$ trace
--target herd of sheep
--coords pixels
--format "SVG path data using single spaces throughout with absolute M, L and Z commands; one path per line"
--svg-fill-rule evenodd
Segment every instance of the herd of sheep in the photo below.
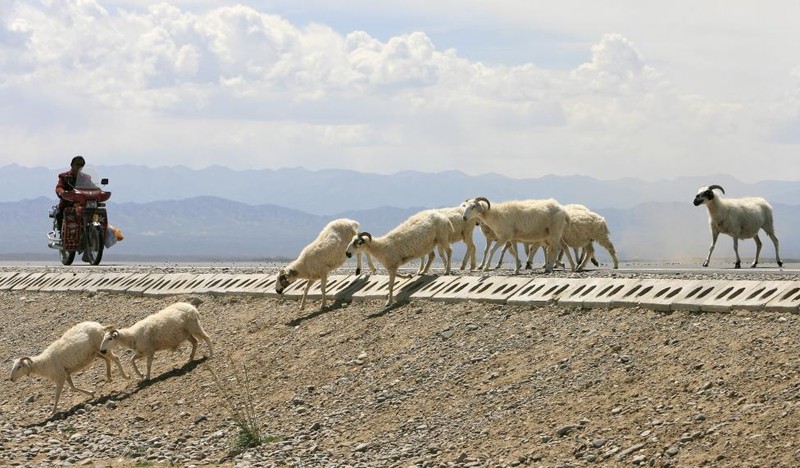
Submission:
M 581 204 L 562 205 L 553 199 L 539 200 L 517 200 L 491 203 L 486 197 L 476 197 L 462 202 L 460 206 L 425 210 L 411 216 L 382 237 L 377 237 L 368 232 L 360 232 L 359 222 L 348 219 L 338 219 L 329 223 L 314 241 L 303 249 L 298 258 L 279 271 L 276 289 L 279 294 L 296 279 L 307 279 L 300 306 L 301 310 L 305 305 L 307 293 L 314 282 L 319 281 L 322 298 L 321 308 L 325 308 L 327 275 L 355 254 L 358 259 L 357 275 L 361 270 L 361 255 L 365 254 L 371 270 L 375 271 L 371 258 L 377 259 L 386 270 L 389 276 L 387 306 L 392 303 L 394 285 L 399 267 L 415 259 L 420 259 L 419 274 L 427 273 L 437 251 L 444 264 L 444 273 L 449 275 L 451 267 L 452 243 L 464 242 L 467 248 L 460 267 L 463 271 L 469 261 L 471 271 L 476 268 L 476 248 L 472 237 L 474 228 L 480 226 L 487 242 L 479 269 L 489 270 L 493 256 L 500 247 L 510 250 L 515 260 L 514 274 L 518 274 L 521 267 L 516 243 L 524 243 L 528 259 L 526 268 L 530 268 L 533 255 L 541 247 L 545 251 L 545 272 L 552 272 L 563 254 L 574 271 L 583 270 L 589 260 L 596 264 L 593 243 L 597 242 L 610 253 L 614 268 L 618 268 L 618 261 L 605 218 Z M 755 239 L 756 252 L 752 268 L 757 265 L 762 245 L 758 233 L 762 228 L 774 243 L 777 264 L 782 267 L 777 238 L 774 233 L 772 207 L 762 198 L 754 197 L 731 199 L 723 199 L 714 190 L 725 191 L 719 184 L 700 188 L 694 200 L 694 206 L 707 205 L 713 241 L 703 265 L 707 266 L 720 232 L 734 238 L 735 267 L 740 269 L 741 263 L 738 252 L 738 239 Z
M 561 255 L 565 255 L 573 271 L 583 269 L 588 261 L 594 261 L 593 242 L 597 242 L 609 252 L 615 269 L 618 262 L 605 219 L 582 205 L 561 205 L 555 200 L 518 200 L 492 203 L 485 196 L 465 200 L 457 207 L 425 210 L 413 215 L 383 236 L 362 232 L 358 222 L 350 219 L 337 219 L 327 224 L 314 241 L 304 248 L 297 258 L 278 271 L 275 290 L 281 294 L 294 280 L 307 279 L 299 308 L 304 308 L 309 287 L 318 279 L 322 295 L 321 308 L 325 308 L 327 275 L 353 256 L 357 257 L 356 275 L 361 273 L 363 254 L 371 271 L 375 272 L 373 257 L 385 268 L 389 275 L 387 306 L 392 303 L 394 283 L 399 267 L 415 259 L 420 259 L 419 275 L 429 270 L 437 251 L 444 264 L 445 275 L 451 270 L 452 243 L 463 242 L 468 247 L 460 268 L 476 269 L 476 248 L 472 237 L 475 226 L 480 226 L 486 238 L 486 247 L 480 268 L 487 271 L 493 256 L 500 247 L 510 250 L 515 259 L 515 274 L 519 273 L 521 262 L 518 257 L 517 242 L 524 243 L 528 256 L 528 268 L 534 252 L 541 247 L 545 253 L 545 272 L 555 269 Z M 128 378 L 113 348 L 121 346 L 134 350 L 130 363 L 139 378 L 149 379 L 154 352 L 175 349 L 187 340 L 193 346 L 188 360 L 193 361 L 199 339 L 207 344 L 209 358 L 214 354 L 211 340 L 199 323 L 198 300 L 175 303 L 125 328 L 116 328 L 93 322 L 82 322 L 71 328 L 38 355 L 16 359 L 12 364 L 11 381 L 33 373 L 55 382 L 55 396 L 51 415 L 55 414 L 64 383 L 68 383 L 73 390 L 94 396 L 94 392 L 75 387 L 71 375 L 87 367 L 96 357 L 105 360 L 107 380 L 111 382 L 111 362 L 115 363 L 124 378 Z M 703 265 L 707 266 L 720 233 L 728 234 L 734 239 L 735 267 L 739 269 L 738 239 L 754 238 L 757 252 L 751 266 L 756 267 L 762 245 L 757 233 L 763 229 L 774 243 L 777 265 L 782 266 L 778 250 L 778 240 L 774 232 L 772 207 L 762 198 L 723 199 L 714 190 L 725 191 L 720 185 L 700 188 L 694 200 L 694 206 L 707 205 L 713 241 Z M 139 371 L 135 360 L 146 357 L 146 375 Z

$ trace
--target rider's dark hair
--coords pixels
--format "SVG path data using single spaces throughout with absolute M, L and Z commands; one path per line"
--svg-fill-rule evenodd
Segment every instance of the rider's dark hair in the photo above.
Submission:
M 82 155 L 78 155 L 73 158 L 72 159 L 70 164 L 71 166 L 78 165 L 81 167 L 85 166 L 85 160 Z

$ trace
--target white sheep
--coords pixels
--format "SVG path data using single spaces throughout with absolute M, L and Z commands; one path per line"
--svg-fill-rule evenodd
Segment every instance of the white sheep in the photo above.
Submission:
M 714 193 L 715 188 L 725 193 L 721 185 L 711 185 L 706 187 L 701 187 L 695 197 L 693 203 L 696 207 L 705 203 L 709 213 L 709 221 L 712 234 L 712 241 L 707 257 L 703 263 L 704 268 L 708 266 L 711 256 L 720 233 L 729 234 L 733 239 L 733 245 L 736 258 L 735 268 L 741 268 L 741 262 L 738 251 L 738 240 L 753 238 L 756 244 L 756 251 L 754 260 L 751 267 L 757 266 L 762 243 L 758 235 L 759 230 L 763 229 L 774 243 L 776 261 L 779 267 L 783 264 L 779 255 L 779 242 L 774 232 L 772 207 L 765 199 L 758 197 L 753 197 L 730 199 L 723 199 Z
M 112 328 L 106 331 L 99 348 L 101 353 L 105 353 L 120 345 L 134 350 L 134 354 L 131 359 L 131 363 L 135 371 L 140 378 L 150 379 L 152 362 L 155 352 L 170 349 L 174 351 L 185 341 L 189 341 L 192 347 L 189 362 L 193 361 L 199 339 L 205 340 L 209 350 L 209 357 L 213 357 L 213 348 L 209 337 L 203 329 L 199 322 L 199 314 L 197 308 L 192 304 L 184 302 L 178 302 L 148 316 L 129 327 L 118 329 Z M 142 357 L 146 357 L 147 363 L 147 371 L 144 377 L 136 365 L 136 360 Z
M 618 262 L 615 249 L 609 238 L 609 230 L 605 218 L 580 204 L 569 204 L 564 206 L 569 216 L 570 221 L 564 232 L 564 240 L 566 244 L 574 249 L 585 249 L 577 269 L 582 270 L 590 259 L 594 261 L 594 252 L 593 241 L 595 241 L 608 251 L 612 259 L 614 269 L 618 269 Z
M 346 260 L 345 252 L 349 243 L 359 231 L 359 222 L 343 218 L 331 221 L 324 227 L 315 240 L 305 247 L 297 258 L 279 271 L 276 283 L 276 291 L 279 295 L 294 281 L 301 278 L 307 279 L 300 305 L 300 310 L 304 309 L 308 292 L 315 281 L 319 279 L 322 295 L 321 309 L 325 307 L 326 301 L 326 288 L 328 274 L 343 264 Z M 356 275 L 360 274 L 362 265 L 360 253 L 357 257 Z M 367 255 L 367 263 L 374 274 L 376 269 L 369 255 Z
M 449 207 L 436 209 L 447 217 L 453 226 L 453 231 L 450 236 L 449 242 L 452 244 L 463 241 L 466 246 L 466 250 L 460 266 L 461 271 L 465 269 L 468 262 L 470 263 L 470 271 L 476 270 L 476 248 L 473 237 L 473 233 L 476 225 L 475 221 L 464 221 L 461 214 L 463 209 L 462 205 L 457 207 Z M 420 267 L 418 274 L 427 269 L 424 255 L 420 260 Z M 445 265 L 445 275 L 450 274 L 449 261 L 443 258 Z
M 482 261 L 478 268 L 482 270 L 487 263 L 488 258 L 488 254 L 494 242 L 496 242 L 498 238 L 496 234 L 485 223 L 477 222 L 486 240 Z M 504 256 L 510 246 L 510 242 L 507 242 L 503 247 L 500 253 L 499 259 L 495 269 L 499 269 L 502 265 Z M 531 252 L 528 244 L 525 244 L 525 249 L 528 254 L 528 260 L 526 264 L 526 269 L 531 269 L 530 266 L 533 254 L 536 251 Z
M 490 253 L 483 270 L 488 270 L 494 252 L 502 245 L 511 242 L 510 249 L 516 261 L 514 274 L 518 274 L 521 266 L 517 253 L 516 241 L 525 242 L 543 241 L 547 244 L 545 270 L 551 273 L 560 247 L 564 246 L 562 237 L 570 218 L 566 211 L 555 199 L 539 200 L 518 200 L 499 203 L 494 206 L 484 197 L 478 197 L 465 202 L 462 214 L 464 220 L 478 219 L 492 230 L 498 238 Z M 571 255 L 567 249 L 566 254 L 573 270 L 575 266 Z
M 77 324 L 65 332 L 60 338 L 53 342 L 41 353 L 32 357 L 22 357 L 14 361 L 10 377 L 12 382 L 16 382 L 20 377 L 32 374 L 48 378 L 56 384 L 55 395 L 51 416 L 55 414 L 65 380 L 72 390 L 82 392 L 94 398 L 94 392 L 76 387 L 71 379 L 71 375 L 86 368 L 97 358 L 103 359 L 106 364 L 106 380 L 111 383 L 111 361 L 115 362 L 123 378 L 129 378 L 116 355 L 112 353 L 100 353 L 101 343 L 107 328 L 99 323 L 90 321 Z
M 390 305 L 393 300 L 393 293 L 394 283 L 399 267 L 408 262 L 428 254 L 427 266 L 422 273 L 426 273 L 434 257 L 434 249 L 437 249 L 441 258 L 446 259 L 446 270 L 452 253 L 449 240 L 454 229 L 448 218 L 436 210 L 426 210 L 412 216 L 383 236 L 374 238 L 369 232 L 361 232 L 354 237 L 347 248 L 346 252 L 347 258 L 364 251 L 379 261 L 387 271 L 389 276 L 389 288 L 386 306 Z

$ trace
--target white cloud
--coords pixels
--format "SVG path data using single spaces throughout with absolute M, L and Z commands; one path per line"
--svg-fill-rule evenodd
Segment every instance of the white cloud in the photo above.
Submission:
M 739 77 L 730 70 L 758 67 L 748 46 L 731 60 L 722 55 L 703 58 L 731 74 L 719 87 L 708 86 L 706 64 L 697 69 L 691 51 L 721 50 L 708 37 L 729 39 L 750 26 L 736 18 L 716 30 L 711 15 L 701 16 L 684 28 L 669 7 L 645 13 L 636 1 L 568 11 L 562 5 L 542 10 L 539 2 L 498 1 L 490 10 L 481 2 L 460 2 L 457 16 L 452 14 L 452 3 L 409 2 L 397 12 L 403 18 L 441 17 L 442 24 L 521 31 L 539 27 L 558 32 L 569 41 L 559 47 L 583 50 L 584 59 L 567 68 L 529 61 L 521 63 L 483 62 L 470 58 L 470 51 L 435 42 L 439 28 L 411 28 L 381 39 L 369 25 L 340 32 L 321 15 L 332 10 L 327 4 L 309 2 L 322 13 L 311 22 L 292 22 L 290 10 L 262 11 L 259 2 L 247 4 L 76 0 L 41 2 L 15 0 L 0 10 L 0 163 L 40 164 L 61 168 L 63 155 L 81 152 L 103 164 L 179 164 L 198 167 L 223 161 L 235 168 L 302 166 L 311 168 L 338 167 L 387 172 L 409 169 L 435 171 L 456 168 L 472 173 L 495 172 L 530 178 L 548 173 L 583 174 L 604 178 L 622 176 L 659 177 L 720 172 L 720 167 L 730 167 L 742 179 L 789 177 L 792 171 L 764 167 L 732 168 L 731 159 L 751 162 L 753 152 L 786 159 L 800 141 L 800 97 L 797 61 L 783 70 L 786 80 L 770 80 L 770 92 L 757 93 L 753 80 L 745 80 L 740 94 L 732 93 Z M 377 17 L 400 3 L 346 2 L 355 17 Z M 680 39 L 653 19 L 660 14 L 668 27 L 692 34 Z M 782 67 L 771 62 L 758 68 L 758 75 Z M 749 34 L 753 43 L 773 34 Z M 686 3 L 670 8 L 697 13 Z M 791 23 L 775 19 L 777 27 L 789 27 Z M 275 1 L 276 10 L 291 4 Z M 775 61 L 786 66 L 787 56 Z

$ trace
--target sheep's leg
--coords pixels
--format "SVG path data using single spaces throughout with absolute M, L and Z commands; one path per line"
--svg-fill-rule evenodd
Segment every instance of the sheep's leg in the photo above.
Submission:
M 76 387 L 73 382 L 71 378 L 71 375 L 67 374 L 66 378 L 66 382 L 70 385 L 70 388 L 74 391 L 82 392 L 83 393 L 88 395 L 92 397 L 95 395 L 94 391 L 87 390 Z
M 754 260 L 752 264 L 751 263 L 751 268 L 755 268 L 757 266 L 760 254 L 762 247 L 762 242 L 759 237 L 757 233 L 754 237 L 754 240 L 756 244 L 756 251 Z
M 708 267 L 712 253 L 715 247 L 718 238 L 719 232 L 713 229 L 712 234 L 712 241 L 707 257 L 703 263 L 702 266 L 704 267 Z
M 501 245 L 506 245 L 505 241 L 501 243 L 499 239 L 498 239 L 492 247 L 489 253 L 488 261 L 487 262 L 483 269 L 487 271 L 489 266 L 491 263 L 491 259 L 493 258 L 494 254 Z
M 146 362 L 147 370 L 145 379 L 150 381 L 151 369 L 154 356 L 152 353 L 146 356 Z
M 303 294 L 301 299 L 300 310 L 304 309 L 308 292 L 314 282 L 314 280 L 310 279 L 308 279 L 304 288 Z
M 356 275 L 360 275 L 362 267 L 362 257 L 361 253 L 357 253 L 356 255 L 357 261 L 357 266 L 355 272 Z
M 483 271 L 485 265 L 487 264 L 487 255 L 491 246 L 492 246 L 493 241 L 487 239 L 486 245 L 483 254 L 482 262 L 478 268 Z
M 579 260 L 576 252 L 576 262 L 580 265 L 576 268 L 580 271 L 584 270 L 587 264 L 594 254 L 594 250 L 590 242 L 588 245 L 583 248 L 583 252 Z
M 499 256 L 498 262 L 495 268 L 496 269 L 500 269 L 502 265 L 504 257 L 509 248 L 510 243 L 506 243 L 503 247 L 500 253 L 500 258 Z
M 126 374 L 122 365 L 117 355 L 110 351 L 106 354 L 110 354 L 109 358 L 115 363 L 120 373 L 125 379 L 129 379 L 129 375 Z M 109 376 L 109 382 L 111 382 L 110 375 Z
M 320 289 L 321 287 L 322 298 L 321 309 L 324 309 L 326 304 L 326 289 L 327 277 L 326 275 L 322 275 L 320 279 Z
M 55 414 L 57 409 L 58 404 L 63 387 L 63 381 L 59 382 L 56 382 L 55 394 L 53 406 L 51 412 L 51 416 Z
M 511 242 L 510 250 L 514 257 L 515 263 L 514 275 L 518 275 L 522 265 L 521 266 L 521 261 L 519 260 L 517 243 L 515 242 Z
M 780 258 L 779 253 L 779 242 L 776 236 L 773 231 L 774 230 L 766 230 L 765 228 L 765 231 L 773 243 L 775 250 L 776 261 L 779 267 L 782 267 L 783 263 Z
M 445 248 L 439 245 L 437 248 L 439 255 L 445 263 L 445 270 L 444 274 L 449 275 L 451 271 L 452 251 L 449 245 Z
M 433 250 L 428 254 L 427 258 L 427 262 L 424 263 L 424 268 L 422 268 L 423 264 L 423 263 L 422 259 L 421 262 L 420 267 L 421 271 L 417 271 L 419 275 L 423 275 L 427 274 L 435 258 L 435 254 Z M 443 263 L 445 260 L 443 256 L 443 258 Z M 441 252 L 440 255 L 441 257 Z
M 601 239 L 603 240 L 598 239 L 597 243 L 601 245 L 605 249 L 607 250 L 609 255 L 611 255 L 611 259 L 614 263 L 614 269 L 619 268 L 619 261 L 617 261 L 617 252 L 614 248 L 614 244 L 612 244 L 610 240 L 606 239 Z M 595 262 L 594 258 L 594 255 L 592 255 L 592 258 Z M 592 247 L 592 251 L 594 251 L 594 247 Z
M 110 383 L 112 378 L 111 377 L 111 365 L 110 358 L 107 356 L 100 353 L 95 353 L 96 357 L 100 357 L 101 358 L 105 361 L 107 377 L 106 381 Z
M 372 259 L 371 255 L 367 254 L 365 254 L 367 261 L 367 263 L 370 269 L 371 273 L 375 274 L 377 271 L 377 270 L 372 260 Z
M 741 268 L 741 262 L 740 257 L 738 251 L 738 238 L 734 237 L 733 237 L 733 246 L 736 258 L 736 260 L 734 268 L 738 269 Z
M 141 373 L 136 365 L 136 360 L 137 360 L 142 357 L 142 355 L 137 353 L 131 357 L 130 362 L 136 373 L 140 379 L 144 378 L 143 374 Z
M 560 240 L 560 244 L 566 257 L 570 264 L 571 270 L 572 272 L 576 271 L 576 265 L 570 252 L 569 247 L 563 239 Z
M 396 268 L 388 271 L 389 280 L 388 287 L 388 297 L 385 306 L 388 307 L 393 301 L 393 289 L 395 280 L 396 272 Z
M 191 350 L 188 362 L 192 362 L 194 359 L 197 347 L 198 340 L 190 333 L 188 337 L 187 336 L 187 341 L 189 341 L 191 345 Z
M 421 275 L 427 272 L 428 268 L 429 268 L 433 258 L 433 252 L 431 252 L 430 257 L 431 255 L 431 259 L 426 263 L 426 256 L 423 256 L 419 258 L 419 267 L 416 274 Z

